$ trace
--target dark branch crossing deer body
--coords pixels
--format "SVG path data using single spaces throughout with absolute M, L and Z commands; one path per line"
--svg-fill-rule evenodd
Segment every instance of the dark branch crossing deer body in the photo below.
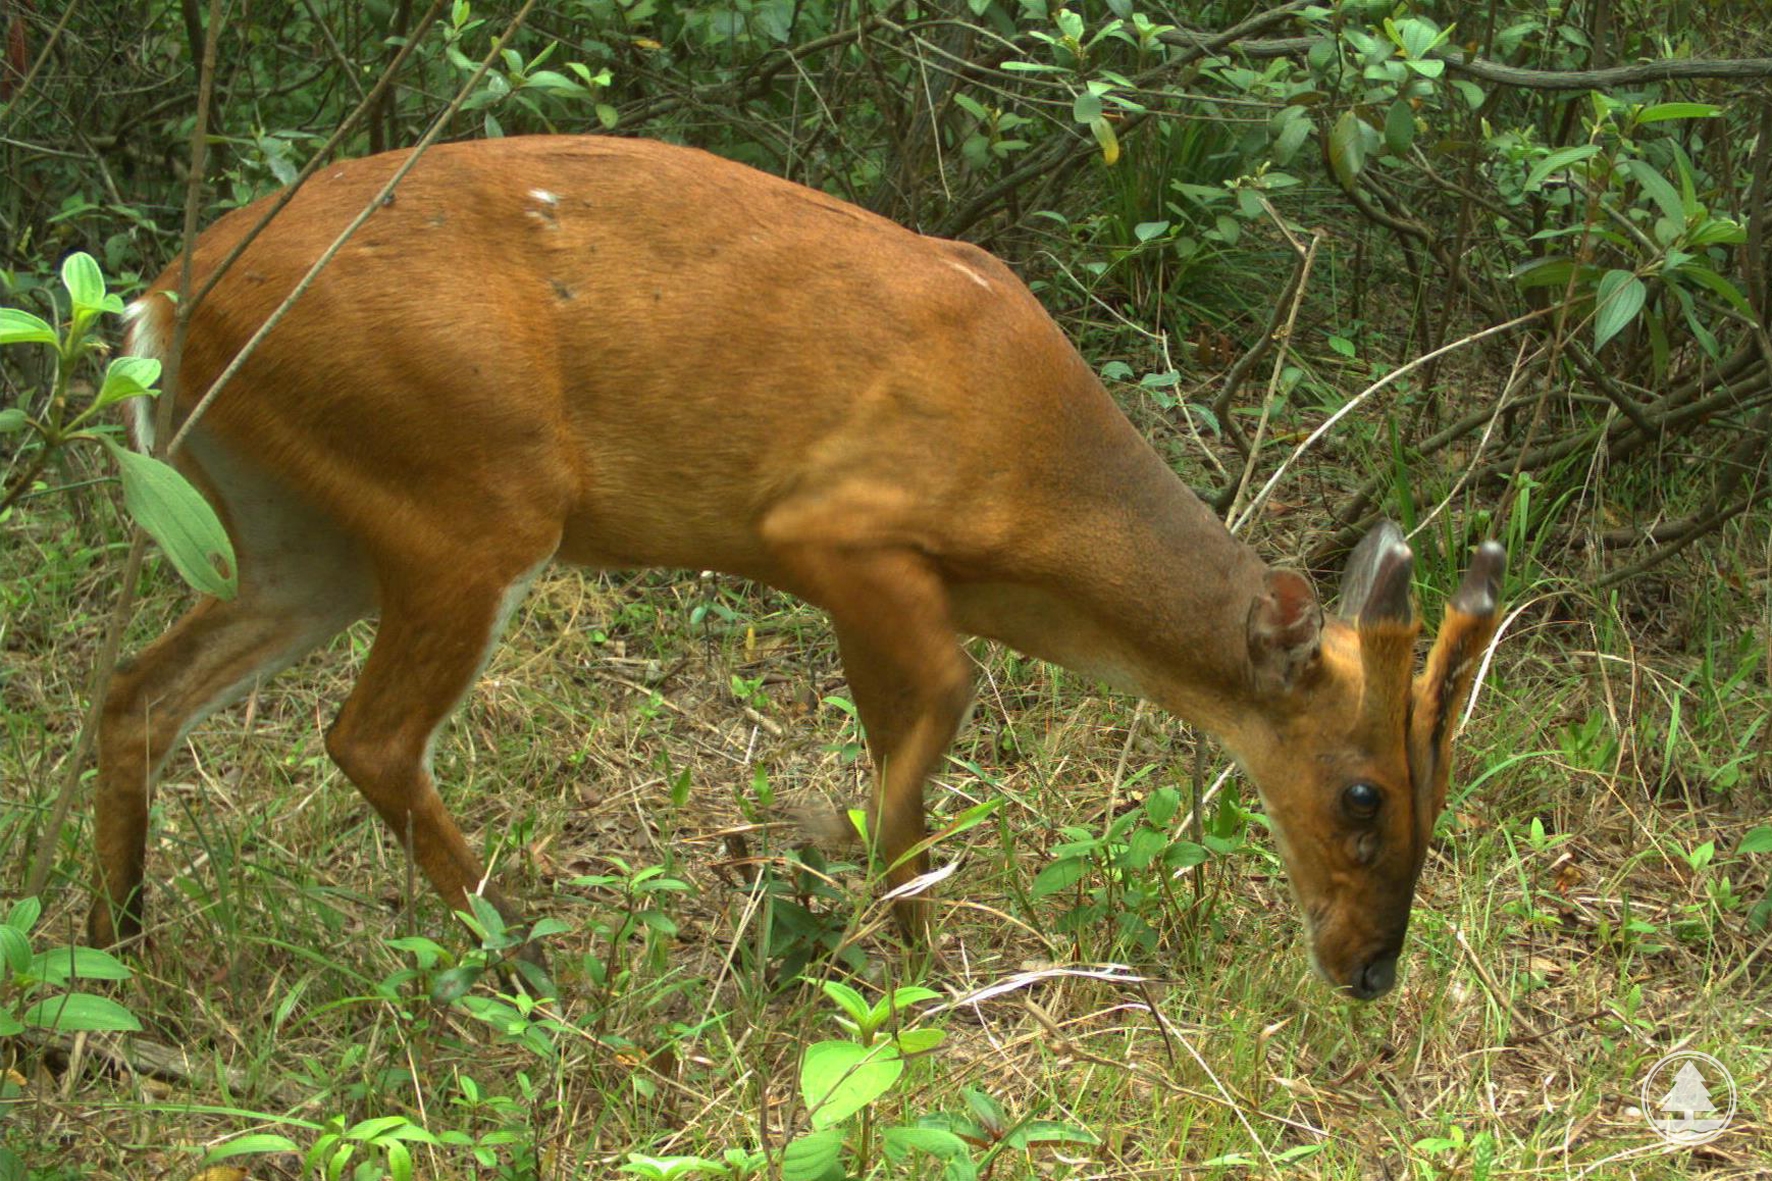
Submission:
M 380 612 L 373 650 L 327 736 L 327 749 L 454 909 L 477 891 L 517 920 L 444 806 L 429 770 L 433 739 L 472 683 L 529 579 L 551 559 L 602 569 L 663 566 L 721 570 L 794 593 L 828 611 L 877 771 L 871 828 L 895 886 L 922 872 L 923 790 L 972 700 L 963 635 L 985 636 L 1144 697 L 1209 731 L 1240 761 L 1265 801 L 1321 974 L 1363 999 L 1390 988 L 1418 873 L 1447 788 L 1454 714 L 1494 628 L 1503 552 L 1482 546 L 1419 676 L 1414 673 L 1409 550 L 1393 527 L 1376 529 L 1351 558 L 1339 617 L 1325 614 L 1304 577 L 1269 567 L 1230 535 L 1130 424 L 1027 288 L 994 257 L 963 243 L 931 239 L 824 195 L 691 149 L 597 137 L 528 137 L 434 147 L 273 330 L 193 429 L 178 461 L 220 510 L 239 558 L 239 597 L 200 603 L 114 679 L 103 709 L 97 794 L 97 893 L 89 935 L 102 945 L 138 934 L 150 781 L 194 723 L 365 615 Z M 329 167 L 310 181 L 193 311 L 177 397 L 180 419 L 405 157 L 393 153 Z M 130 351 L 160 356 L 171 338 L 173 269 L 133 306 Z M 223 217 L 195 247 L 199 285 L 259 216 L 251 207 Z

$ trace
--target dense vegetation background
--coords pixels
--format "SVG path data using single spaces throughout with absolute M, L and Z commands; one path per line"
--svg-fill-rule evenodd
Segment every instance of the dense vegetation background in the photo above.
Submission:
M 191 1176 L 218 1144 L 249 1150 L 203 1175 L 580 1175 L 1126 1176 L 1255 1171 L 1350 1177 L 1753 1174 L 1767 1166 L 1772 762 L 1772 378 L 1766 222 L 1772 199 L 1772 17 L 1751 4 L 1134 3 L 588 0 L 533 4 L 0 1 L 0 273 L 5 305 L 65 325 L 64 258 L 86 251 L 125 297 L 174 259 L 188 231 L 335 158 L 442 139 L 557 131 L 651 136 L 699 145 L 1002 255 L 1033 285 L 1138 424 L 1247 539 L 1331 585 L 1340 556 L 1380 513 L 1409 528 L 1429 618 L 1482 537 L 1509 545 L 1509 618 L 1473 718 L 1396 997 L 1354 1009 L 1311 980 L 1255 802 L 1186 733 L 1080 679 L 980 646 L 980 704 L 931 803 L 942 814 L 994 799 L 999 810 L 941 850 L 967 862 L 946 884 L 948 957 L 886 1055 L 856 1065 L 897 968 L 851 853 L 803 851 L 773 822 L 806 793 L 858 799 L 865 769 L 832 643 L 818 615 L 764 589 L 684 574 L 552 577 L 538 588 L 437 759 L 451 802 L 518 892 L 558 921 L 566 999 L 530 1012 L 472 970 L 487 957 L 425 897 L 406 903 L 401 859 L 324 756 L 320 737 L 372 630 L 364 628 L 201 730 L 157 797 L 150 869 L 157 929 L 127 982 L 68 980 L 88 842 L 77 800 L 90 669 L 103 666 L 129 537 L 108 451 L 60 428 L 102 388 L 99 357 L 72 368 L 24 337 L 0 350 L 0 842 L 11 906 L 5 939 L 0 1177 Z M 1708 1050 L 1735 1075 L 1738 1110 L 1723 1137 L 1698 1148 L 1669 1147 L 1644 1122 L 1639 1084 L 1675 1048 Z M 150 558 L 124 648 L 162 628 L 189 594 Z M 436 260 L 438 298 L 472 299 L 475 278 Z M 133 1039 L 73 1030 L 134 1023 Z

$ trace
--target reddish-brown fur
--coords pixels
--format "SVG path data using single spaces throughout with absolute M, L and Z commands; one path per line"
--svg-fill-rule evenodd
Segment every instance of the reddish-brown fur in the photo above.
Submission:
M 659 565 L 719 569 L 788 590 L 828 610 L 877 767 L 875 834 L 889 864 L 924 836 L 922 788 L 968 709 L 971 676 L 958 636 L 981 634 L 1144 695 L 1215 734 L 1244 764 L 1264 796 L 1324 975 L 1364 997 L 1386 989 L 1450 759 L 1446 743 L 1413 737 L 1426 701 L 1441 735 L 1470 670 L 1410 689 L 1412 622 L 1325 618 L 1303 578 L 1270 569 L 1230 535 L 1137 434 L 1025 286 L 993 257 L 966 244 L 929 239 L 826 196 L 693 150 L 604 138 L 532 137 L 432 148 L 258 350 L 198 424 L 179 460 L 223 512 L 240 559 L 240 597 L 200 604 L 112 684 L 100 737 L 95 941 L 138 931 L 148 782 L 183 732 L 207 711 L 370 611 L 381 613 L 375 647 L 328 737 L 328 749 L 454 908 L 480 890 L 510 913 L 439 799 L 427 765 L 430 740 L 471 683 L 525 577 L 551 557 L 602 569 Z M 405 156 L 401 152 L 328 167 L 308 184 L 195 311 L 184 358 L 181 416 Z M 132 348 L 153 352 L 171 331 L 170 270 L 139 306 Z M 1474 614 L 1450 616 L 1435 653 L 1479 650 L 1494 628 L 1493 594 Z M 1407 613 L 1407 549 L 1387 539 L 1373 600 Z M 253 208 L 226 216 L 197 245 L 199 282 L 259 215 Z M 1354 780 L 1375 784 L 1384 800 L 1371 824 L 1349 823 L 1342 792 Z M 900 885 L 925 867 L 916 856 L 888 873 Z

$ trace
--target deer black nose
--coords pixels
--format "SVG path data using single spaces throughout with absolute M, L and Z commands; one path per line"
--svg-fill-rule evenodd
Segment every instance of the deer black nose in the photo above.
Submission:
M 1396 952 L 1383 952 L 1366 965 L 1351 986 L 1352 995 L 1361 1000 L 1372 1000 L 1389 991 L 1394 986 L 1398 956 Z

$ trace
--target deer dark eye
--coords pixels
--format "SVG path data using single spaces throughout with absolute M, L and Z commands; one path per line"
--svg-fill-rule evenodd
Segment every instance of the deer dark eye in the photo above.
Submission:
M 1358 820 L 1368 820 L 1375 816 L 1382 801 L 1382 795 L 1374 785 L 1364 782 L 1357 782 L 1347 786 L 1342 795 L 1342 803 L 1344 810 L 1350 818 Z

